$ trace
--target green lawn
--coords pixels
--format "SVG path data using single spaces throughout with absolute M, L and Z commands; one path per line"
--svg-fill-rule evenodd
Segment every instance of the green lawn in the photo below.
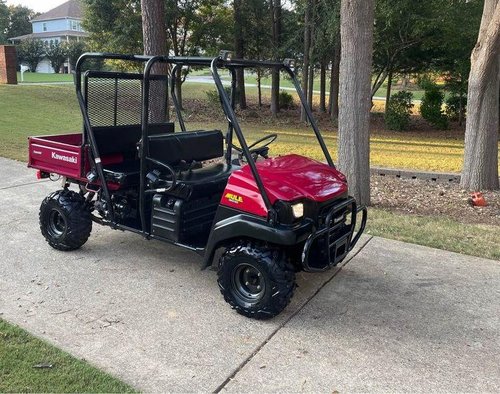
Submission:
M 72 85 L 22 86 L 11 86 L 5 85 L 0 87 L 0 155 L 19 160 L 27 160 L 27 136 L 38 135 L 81 131 L 81 117 Z M 371 140 L 371 165 L 396 168 L 408 168 L 432 171 L 459 172 L 462 166 L 463 146 L 463 139 L 447 138 L 446 132 L 434 133 L 428 136 L 373 130 Z M 259 122 L 246 120 L 242 122 L 242 127 L 249 140 L 254 140 L 270 133 L 277 133 L 279 138 L 272 148 L 272 153 L 277 155 L 293 151 L 319 159 L 324 158 L 311 130 L 307 127 L 290 125 L 285 122 Z M 184 84 L 184 98 L 206 98 L 205 91 L 214 89 L 210 84 Z M 331 153 L 336 158 L 337 144 L 337 135 L 332 125 L 321 129 Z M 224 122 L 191 122 L 187 119 L 188 128 L 212 127 L 225 128 Z M 248 88 L 248 95 L 255 101 L 256 88 Z M 289 114 L 293 117 L 298 117 L 298 111 Z
M 94 393 L 98 392 L 113 393 L 136 392 L 134 389 L 83 361 L 75 358 L 68 354 L 43 341 L 36 338 L 25 331 L 0 319 L 0 392 L 43 392 L 66 393 Z M 36 368 L 41 365 L 51 365 L 51 368 Z
M 40 73 L 24 72 L 24 81 L 21 81 L 21 72 L 17 72 L 17 78 L 19 83 L 23 82 L 24 83 L 48 83 L 69 82 L 73 82 L 73 76 L 70 74 L 58 74 Z
M 500 260 L 500 226 L 461 223 L 450 218 L 435 216 L 407 215 L 369 207 L 369 218 L 366 233 L 383 237 L 464 254 L 487 258 L 496 260 Z

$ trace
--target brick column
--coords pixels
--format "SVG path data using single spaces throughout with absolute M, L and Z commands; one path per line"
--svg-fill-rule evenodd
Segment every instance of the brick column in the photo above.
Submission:
M 0 45 L 0 84 L 17 84 L 17 74 L 16 70 L 17 62 L 16 50 L 15 46 L 11 45 Z

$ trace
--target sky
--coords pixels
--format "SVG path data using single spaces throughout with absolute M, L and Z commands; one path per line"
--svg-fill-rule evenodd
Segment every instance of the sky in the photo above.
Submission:
M 32 9 L 37 12 L 43 13 L 48 11 L 67 1 L 68 0 L 7 0 L 6 3 L 8 5 L 20 5 L 25 6 Z

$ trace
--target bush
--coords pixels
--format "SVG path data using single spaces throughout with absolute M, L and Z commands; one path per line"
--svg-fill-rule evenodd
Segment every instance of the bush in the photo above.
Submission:
M 293 96 L 285 91 L 280 91 L 279 96 L 279 105 L 281 109 L 289 109 L 294 107 L 294 103 Z
M 448 126 L 448 119 L 442 109 L 444 98 L 444 94 L 438 86 L 434 83 L 430 81 L 426 81 L 423 85 L 425 92 L 421 103 L 420 110 L 422 117 L 434 126 L 440 129 L 446 129 Z
M 410 119 L 411 111 L 413 106 L 412 102 L 413 96 L 412 92 L 402 91 L 391 96 L 388 105 L 385 115 L 385 119 L 386 125 L 389 129 L 394 130 L 400 131 L 404 130 L 408 127 Z
M 466 109 L 467 101 L 467 97 L 453 94 L 446 99 L 446 107 L 445 112 L 449 119 L 454 121 L 459 120 L 461 114 L 461 119 L 465 118 Z
M 221 103 L 218 91 L 216 90 L 210 90 L 205 92 L 209 103 L 214 106 L 220 106 Z M 224 89 L 229 99 L 231 99 L 231 87 L 227 86 Z

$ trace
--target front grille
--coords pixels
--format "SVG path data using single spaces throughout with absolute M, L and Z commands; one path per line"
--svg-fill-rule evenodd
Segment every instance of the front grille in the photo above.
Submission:
M 355 201 L 350 197 L 319 208 L 317 218 L 317 231 L 309 237 L 304 248 L 304 259 L 303 263 L 307 270 L 314 271 L 320 271 L 336 265 L 343 260 L 349 251 L 349 247 L 352 236 L 352 215 L 350 214 L 355 208 Z

